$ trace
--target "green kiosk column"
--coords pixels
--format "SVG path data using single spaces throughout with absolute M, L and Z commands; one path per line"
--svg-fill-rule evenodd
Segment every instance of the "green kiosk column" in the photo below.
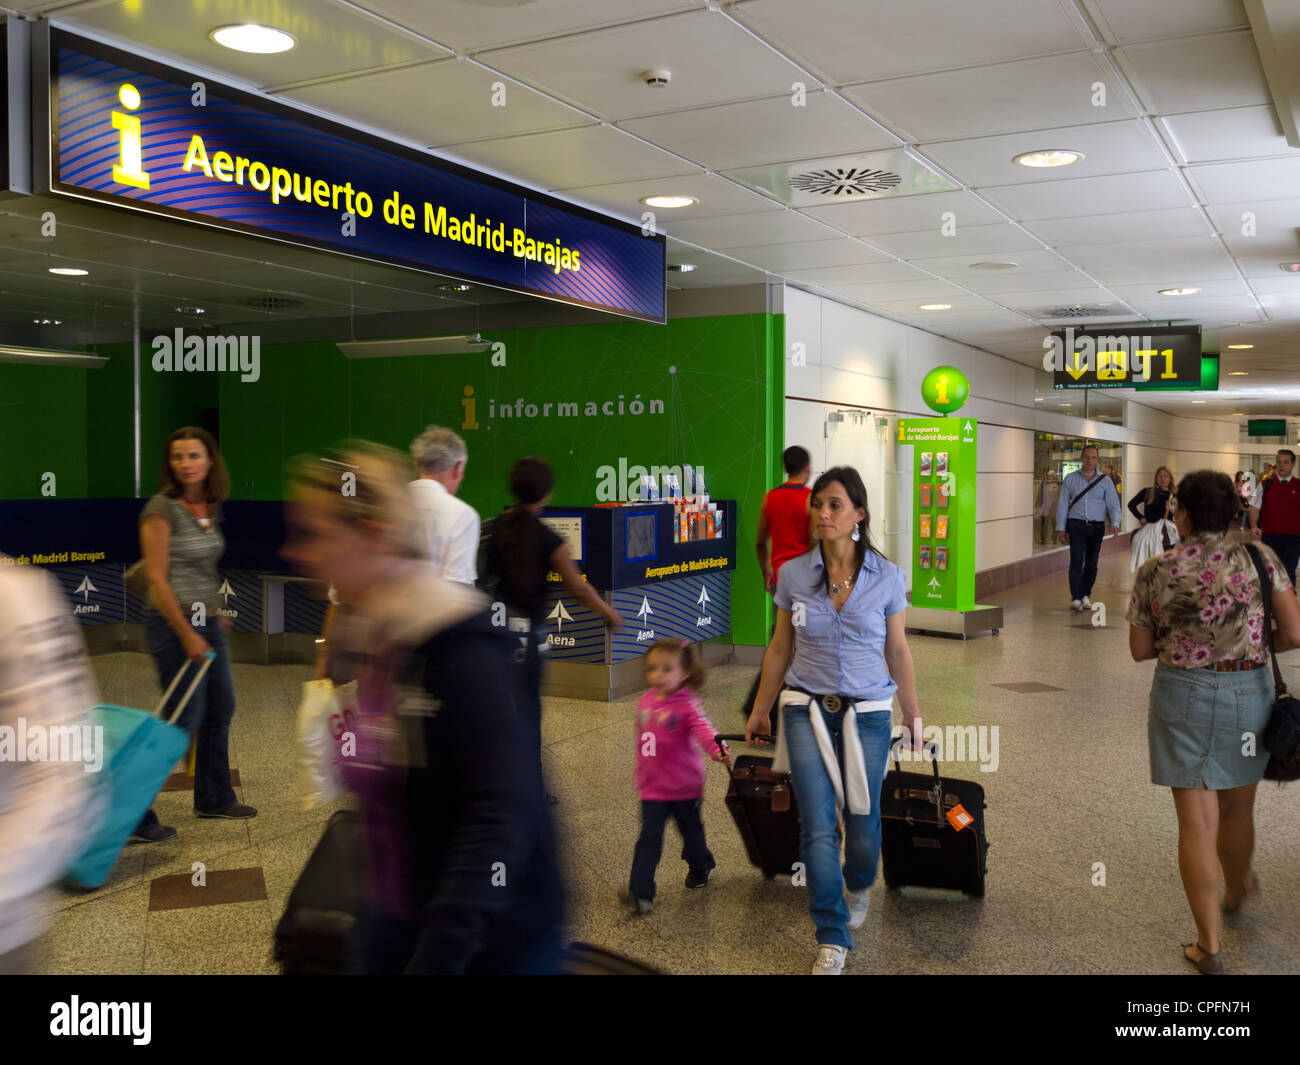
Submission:
M 898 443 L 913 446 L 913 544 L 911 560 L 912 589 L 907 628 L 916 631 L 957 635 L 964 639 L 974 632 L 992 631 L 995 635 L 1002 623 L 1002 607 L 979 606 L 975 603 L 976 481 L 978 425 L 976 419 L 955 414 L 969 396 L 969 383 L 961 370 L 943 365 L 929 372 L 922 383 L 922 397 L 928 406 L 948 417 L 903 419 L 899 422 Z

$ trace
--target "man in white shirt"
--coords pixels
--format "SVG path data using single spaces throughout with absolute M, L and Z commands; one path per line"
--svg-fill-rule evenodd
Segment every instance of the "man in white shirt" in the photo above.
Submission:
M 436 573 L 445 579 L 473 585 L 477 579 L 476 560 L 480 537 L 480 517 L 474 509 L 455 497 L 464 477 L 467 455 L 465 442 L 451 430 L 435 426 L 431 426 L 411 444 L 411 452 L 419 478 L 410 485 L 411 496 L 417 512 L 423 545 Z

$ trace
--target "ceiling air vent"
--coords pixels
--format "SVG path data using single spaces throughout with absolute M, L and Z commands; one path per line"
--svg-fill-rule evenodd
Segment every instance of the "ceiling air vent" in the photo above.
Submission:
M 901 174 L 861 167 L 839 167 L 811 171 L 791 176 L 788 184 L 802 192 L 826 196 L 860 196 L 872 193 L 879 193 L 898 187 L 902 181 Z
M 243 301 L 244 305 L 253 308 L 263 310 L 285 310 L 300 306 L 304 301 L 290 297 L 267 295 L 253 297 Z

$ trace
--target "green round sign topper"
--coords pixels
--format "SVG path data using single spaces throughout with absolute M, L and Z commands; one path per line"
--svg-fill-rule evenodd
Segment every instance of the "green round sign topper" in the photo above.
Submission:
M 930 371 L 922 380 L 921 391 L 922 397 L 927 406 L 936 411 L 947 414 L 957 410 L 963 405 L 969 396 L 970 388 L 969 382 L 963 372 L 953 366 L 939 366 Z

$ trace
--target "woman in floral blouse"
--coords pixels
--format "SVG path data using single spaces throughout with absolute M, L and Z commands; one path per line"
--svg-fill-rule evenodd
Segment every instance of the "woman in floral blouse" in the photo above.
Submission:
M 1131 652 L 1135 662 L 1158 657 L 1149 703 L 1148 732 L 1152 783 L 1172 789 L 1179 826 L 1179 869 L 1198 932 L 1197 942 L 1185 946 L 1184 956 L 1204 974 L 1224 971 L 1219 952 L 1220 859 L 1225 887 L 1223 911 L 1234 914 L 1259 888 L 1250 868 L 1254 842 L 1253 807 L 1255 790 L 1267 762 L 1267 753 L 1256 739 L 1268 721 L 1273 695 L 1259 578 L 1246 544 L 1228 538 L 1227 529 L 1238 508 L 1232 482 L 1225 474 L 1205 470 L 1187 475 L 1178 486 L 1174 520 L 1184 541 L 1178 547 L 1146 562 L 1138 572 L 1128 614 Z M 1278 651 L 1300 646 L 1300 610 L 1289 579 L 1271 548 L 1257 545 L 1272 584 L 1270 604 L 1279 624 L 1272 641 Z

